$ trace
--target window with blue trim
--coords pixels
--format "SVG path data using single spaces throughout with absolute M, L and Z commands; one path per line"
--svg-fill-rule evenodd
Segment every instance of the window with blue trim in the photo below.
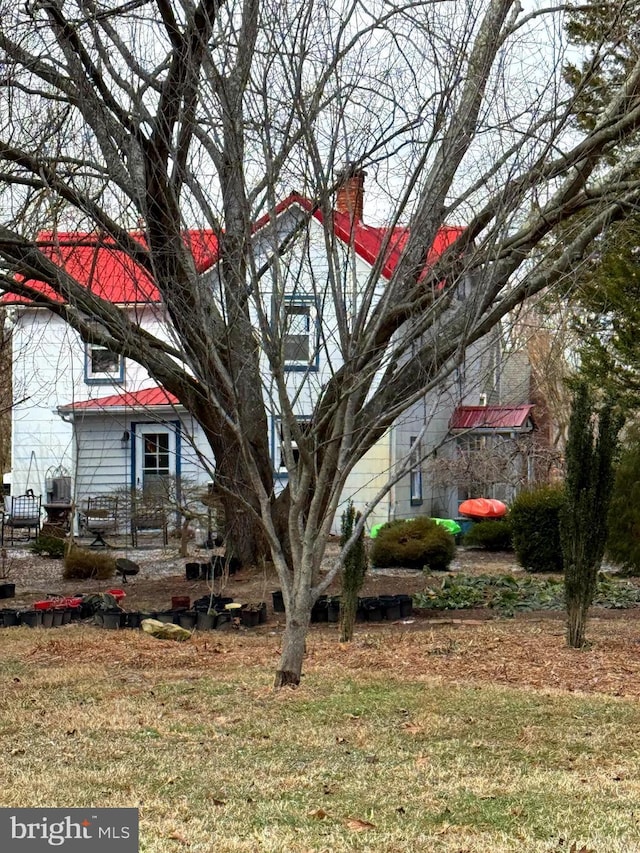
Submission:
M 85 375 L 87 383 L 110 383 L 122 381 L 124 374 L 124 359 L 120 354 L 112 352 L 105 347 L 92 344 L 86 344 L 85 357 Z
M 274 445 L 274 470 L 278 473 L 286 475 L 288 473 L 285 458 L 285 451 L 284 447 L 285 439 L 285 434 L 282 421 L 277 418 L 274 423 L 275 442 Z M 300 416 L 295 419 L 304 432 L 309 429 L 311 422 L 311 418 L 306 416 Z M 291 452 L 293 457 L 294 463 L 298 463 L 299 451 L 297 443 L 292 437 L 291 442 Z
M 314 303 L 310 301 L 301 301 L 290 300 L 284 307 L 283 350 L 284 368 L 290 370 L 317 369 L 317 311 Z

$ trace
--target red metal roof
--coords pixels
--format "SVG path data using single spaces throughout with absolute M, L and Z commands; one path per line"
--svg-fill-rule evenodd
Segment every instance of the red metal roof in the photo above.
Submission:
M 127 304 L 159 302 L 160 297 L 152 278 L 128 255 L 119 249 L 113 241 L 91 233 L 73 232 L 43 232 L 38 235 L 37 243 L 45 255 L 69 274 L 73 278 L 98 296 L 116 304 Z M 217 251 L 217 241 L 212 231 L 190 231 L 185 234 L 185 240 L 192 252 L 198 271 L 203 271 L 211 265 L 211 259 Z M 59 297 L 43 282 L 28 280 L 27 283 L 48 298 L 59 301 Z M 11 293 L 5 293 L 0 301 L 5 304 L 23 304 L 30 301 Z M 142 244 L 145 240 L 139 232 L 130 235 Z
M 533 407 L 532 403 L 518 406 L 507 406 L 503 405 L 489 406 L 460 406 L 455 409 L 449 423 L 449 429 L 454 430 L 465 430 L 494 429 L 499 430 L 520 429 L 526 425 Z
M 148 274 L 114 243 L 93 233 L 71 232 L 42 232 L 36 241 L 47 257 L 66 270 L 74 279 L 97 295 L 116 304 L 159 302 L 160 297 L 155 284 Z M 359 221 L 352 224 L 349 214 L 333 212 L 333 230 L 339 239 L 353 246 L 357 254 L 370 264 L 375 263 L 389 234 L 389 228 L 369 226 Z M 216 264 L 218 241 L 212 230 L 193 230 L 185 232 L 185 241 L 192 251 L 198 272 L 203 273 Z M 408 228 L 394 228 L 385 251 L 385 260 L 380 274 L 387 279 L 391 276 L 409 236 Z M 446 226 L 440 229 L 427 258 L 427 266 L 443 253 L 465 230 L 461 227 Z M 319 222 L 324 221 L 321 212 L 314 208 L 310 200 L 293 193 L 275 208 L 276 216 L 293 205 L 301 206 Z M 55 300 L 59 299 L 45 283 L 29 280 L 29 285 L 47 297 Z M 25 304 L 31 300 L 6 292 L 0 299 L 3 304 Z M 254 231 L 259 230 L 272 220 L 272 215 L 266 215 L 255 223 Z M 139 233 L 133 233 L 131 237 L 143 243 L 145 238 Z
M 158 386 L 134 392 L 128 392 L 121 394 L 115 394 L 89 400 L 76 402 L 59 407 L 60 412 L 86 410 L 98 412 L 107 409 L 124 409 L 128 408 L 139 409 L 180 405 L 177 397 Z

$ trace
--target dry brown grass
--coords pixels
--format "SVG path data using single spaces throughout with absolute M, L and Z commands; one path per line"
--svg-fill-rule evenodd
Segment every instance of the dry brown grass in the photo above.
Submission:
M 337 643 L 337 630 L 312 631 L 302 687 L 273 694 L 270 685 L 281 638 L 273 632 L 210 634 L 183 644 L 158 641 L 139 632 L 109 632 L 78 625 L 52 631 L 13 629 L 0 630 L 0 670 L 5 688 L 0 698 L 0 733 L 5 761 L 0 790 L 4 806 L 139 806 L 144 853 L 232 851 L 278 853 L 362 851 L 460 853 L 564 853 L 574 844 L 601 853 L 637 853 L 637 817 L 640 708 L 618 695 L 638 696 L 635 625 L 612 619 L 592 623 L 593 649 L 583 653 L 565 651 L 560 622 L 439 622 L 426 631 L 400 632 L 397 627 L 361 632 L 351 646 Z

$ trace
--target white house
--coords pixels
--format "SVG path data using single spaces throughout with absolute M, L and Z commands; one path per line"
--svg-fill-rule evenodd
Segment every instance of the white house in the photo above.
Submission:
M 2 299 L 13 327 L 13 361 L 12 490 L 15 495 L 30 489 L 46 498 L 54 476 L 69 473 L 77 506 L 91 496 L 145 486 L 154 478 L 170 476 L 202 484 L 211 481 L 214 459 L 199 427 L 178 402 L 155 384 L 139 364 L 96 346 L 84 344 L 76 332 L 52 312 L 7 293 Z M 467 353 L 466 363 L 445 389 L 431 393 L 411 408 L 355 466 L 344 489 L 344 499 L 352 498 L 357 507 L 367 505 L 388 480 L 397 463 L 413 446 L 416 462 L 411 471 L 392 488 L 370 517 L 370 524 L 418 514 L 457 515 L 458 490 L 426 481 L 428 466 L 422 458 L 424 449 L 436 448 L 453 435 L 450 422 L 458 405 L 498 403 L 499 354 L 486 344 Z M 308 223 L 288 250 L 286 274 L 295 279 L 284 307 L 289 323 L 287 380 L 300 419 L 310 416 L 319 391 L 339 362 L 338 347 L 332 348 L 333 325 L 330 302 L 311 298 L 314 282 L 326 280 L 327 255 L 322 217 L 305 198 L 290 196 L 277 208 L 277 219 L 256 228 L 256 259 L 272 251 L 274 235 L 286 234 L 303 220 Z M 144 328 L 169 341 L 172 331 L 152 281 L 122 253 L 88 234 L 41 234 L 48 255 L 88 288 L 122 308 Z M 388 230 L 365 225 L 362 220 L 362 175 L 355 175 L 339 192 L 332 224 L 336 245 L 350 271 L 356 297 L 358 281 L 366 280 L 381 251 Z M 277 483 L 286 479 L 280 456 L 280 424 L 269 372 L 265 363 L 264 394 L 270 416 L 270 444 Z M 189 237 L 198 268 L 214 278 L 215 238 L 210 232 L 196 232 Z M 399 228 L 380 272 L 380 290 L 398 260 L 406 234 Z M 442 229 L 432 251 L 436 256 L 455 240 L 461 228 Z M 324 346 L 316 346 L 320 329 Z

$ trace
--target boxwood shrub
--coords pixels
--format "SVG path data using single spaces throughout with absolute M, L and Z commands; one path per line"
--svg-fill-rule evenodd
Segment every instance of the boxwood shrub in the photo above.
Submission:
M 401 567 L 418 569 L 447 570 L 456 551 L 454 538 L 444 527 L 427 517 L 422 517 L 409 520 L 396 520 L 381 527 L 372 543 L 370 555 L 371 561 L 376 567 Z
M 560 486 L 543 486 L 520 494 L 511 506 L 510 515 L 513 545 L 518 562 L 527 572 L 563 572 L 563 563 L 559 527 L 560 510 L 564 502 L 564 489 Z
M 483 548 L 489 551 L 513 550 L 511 524 L 510 519 L 506 518 L 504 519 L 488 520 L 475 523 L 466 534 L 463 539 L 463 544 L 469 546 L 474 546 Z

